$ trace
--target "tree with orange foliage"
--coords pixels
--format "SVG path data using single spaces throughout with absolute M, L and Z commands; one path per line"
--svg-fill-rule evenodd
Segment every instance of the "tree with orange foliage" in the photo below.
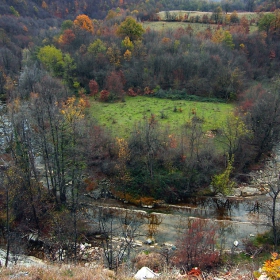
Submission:
M 127 50 L 126 50 L 124 54 L 124 60 L 129 61 L 131 60 L 132 56 L 132 55 L 131 51 Z
M 43 1 L 41 6 L 43 9 L 47 9 L 48 7 L 47 3 L 44 1 Z
M 92 22 L 90 18 L 86 15 L 82 14 L 82 15 L 77 16 L 75 20 L 74 21 L 74 26 L 75 26 L 82 29 L 87 31 L 91 33 L 95 32 L 94 31 L 94 27 Z

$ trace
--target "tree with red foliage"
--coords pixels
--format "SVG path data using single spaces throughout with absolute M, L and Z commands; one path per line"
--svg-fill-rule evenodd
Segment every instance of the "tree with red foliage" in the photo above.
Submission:
M 213 267 L 219 260 L 219 252 L 215 250 L 214 245 L 215 247 L 217 236 L 217 229 L 213 222 L 208 220 L 198 219 L 194 219 L 196 220 L 191 220 L 188 227 L 183 234 L 178 240 L 176 245 L 178 249 L 174 258 L 174 263 L 183 267 L 188 270 L 194 267 L 204 268 L 207 267 Z
M 106 88 L 110 93 L 114 99 L 123 99 L 124 93 L 124 87 L 125 81 L 124 76 L 122 71 L 112 71 L 107 77 L 106 84 Z
M 104 102 L 107 102 L 109 100 L 110 92 L 106 90 L 102 90 L 100 93 L 100 100 Z
M 64 30 L 63 34 L 59 37 L 59 43 L 64 46 L 65 45 L 70 45 L 75 39 L 75 35 L 73 31 L 74 30 L 69 29 L 65 29 L 67 30 Z
M 90 96 L 94 96 L 94 99 L 96 99 L 96 97 L 99 91 L 99 87 L 97 82 L 96 81 L 92 79 L 92 80 L 89 81 Z
M 133 97 L 137 96 L 137 94 L 134 90 L 133 88 L 129 88 L 127 93 L 128 95 Z

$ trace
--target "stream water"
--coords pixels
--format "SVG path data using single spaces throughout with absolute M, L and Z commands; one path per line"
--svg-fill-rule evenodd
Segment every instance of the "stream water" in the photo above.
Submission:
M 178 236 L 183 229 L 187 227 L 189 219 L 210 219 L 217 225 L 218 231 L 227 249 L 231 249 L 235 240 L 239 241 L 239 248 L 243 247 L 243 240 L 251 238 L 259 233 L 269 230 L 268 220 L 266 216 L 262 214 L 262 209 L 265 201 L 269 199 L 267 196 L 256 196 L 248 198 L 225 198 L 207 197 L 191 198 L 184 203 L 176 205 L 165 205 L 151 209 L 140 208 L 111 199 L 101 201 L 91 201 L 87 207 L 93 212 L 96 206 L 109 208 L 108 207 L 116 208 L 119 211 L 144 211 L 158 216 L 161 222 L 158 227 L 155 237 L 156 242 L 160 244 L 165 243 L 169 243 L 174 244 Z M 147 224 L 142 226 L 143 236 L 138 240 L 144 241 L 148 238 Z

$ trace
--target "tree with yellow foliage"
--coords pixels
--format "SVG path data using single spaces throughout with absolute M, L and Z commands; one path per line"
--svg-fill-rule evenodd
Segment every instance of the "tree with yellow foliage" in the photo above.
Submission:
M 125 139 L 116 137 L 116 142 L 118 150 L 118 163 L 116 164 L 116 168 L 118 171 L 119 176 L 119 180 L 123 182 L 124 183 L 128 182 L 130 179 L 129 173 L 126 166 L 127 161 L 130 159 L 130 150 L 128 146 L 128 142 Z
M 132 51 L 134 48 L 133 42 L 132 42 L 128 36 L 126 36 L 122 42 L 122 44 L 121 42 L 122 46 L 128 50 Z
M 126 50 L 124 54 L 124 60 L 129 61 L 131 60 L 132 56 L 132 55 L 131 51 L 127 50 Z
M 138 23 L 133 17 L 129 16 L 121 23 L 117 30 L 117 34 L 122 37 L 124 37 L 128 36 L 130 39 L 131 40 L 136 40 L 140 39 L 145 32 L 144 28 L 142 27 L 141 23 Z
M 71 97 L 70 96 L 62 106 L 61 112 L 65 117 L 65 118 L 69 123 L 73 123 L 76 120 L 83 119 L 84 117 L 84 110 L 86 107 L 86 103 L 84 99 L 82 98 L 81 98 L 77 101 L 76 97 L 74 96 Z
M 216 30 L 212 37 L 212 41 L 215 43 L 223 43 L 232 49 L 234 48 L 234 45 L 232 36 L 230 32 L 228 31 L 224 31 L 224 30 L 220 28 Z
M 280 279 L 280 261 L 279 254 L 274 252 L 274 253 L 271 254 L 271 259 L 270 259 L 266 261 L 265 262 L 262 268 L 262 272 L 263 270 L 269 278 L 273 280 L 277 280 Z
M 225 122 L 222 124 L 221 129 L 221 138 L 217 140 L 221 142 L 226 146 L 226 147 L 229 157 L 230 162 L 233 158 L 234 154 L 238 148 L 240 143 L 241 138 L 246 136 L 250 136 L 251 132 L 246 126 L 246 125 L 240 117 L 236 115 L 232 112 L 233 113 L 230 113 Z

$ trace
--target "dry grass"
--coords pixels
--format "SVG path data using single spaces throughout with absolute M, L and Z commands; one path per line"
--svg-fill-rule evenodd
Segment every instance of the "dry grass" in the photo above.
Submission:
M 67 279 L 76 280 L 136 280 L 133 276 L 134 274 L 127 271 L 126 269 L 122 268 L 118 270 L 118 273 L 105 269 L 100 266 L 92 268 L 80 266 L 68 265 L 50 265 L 45 267 L 40 267 L 36 266 L 32 267 L 15 266 L 11 268 L 0 268 L 0 279 L 3 280 L 13 279 L 28 280 L 69 280 Z M 161 276 L 156 279 L 160 280 L 183 279 L 187 280 L 190 279 L 202 279 L 200 278 L 193 278 L 186 275 L 184 277 L 176 275 L 171 271 L 166 270 L 161 273 Z
M 90 267 L 86 267 L 78 265 L 48 265 L 43 267 L 33 266 L 31 267 L 15 266 L 11 268 L 0 268 L 0 279 L 3 280 L 13 279 L 34 280 L 66 280 L 70 279 L 75 280 L 105 280 L 116 279 L 131 280 L 133 277 L 126 276 L 120 271 L 117 275 L 112 271 L 102 268 L 102 266 Z
M 100 280 L 135 280 L 132 272 L 123 267 L 119 268 L 118 273 L 109 270 L 100 265 L 96 265 L 92 267 L 87 267 L 80 265 L 62 265 L 52 264 L 41 267 L 37 266 L 26 267 L 17 265 L 10 268 L 0 267 L 0 279 L 3 280 L 13 279 L 28 280 Z M 187 280 L 194 279 L 203 280 L 201 279 L 210 280 L 218 279 L 237 280 L 253 280 L 254 278 L 252 272 L 248 271 L 248 266 L 245 270 L 240 267 L 236 267 L 228 272 L 213 273 L 203 273 L 203 277 L 201 276 L 180 275 L 169 269 L 165 268 L 161 270 L 161 274 L 156 280 L 170 280 L 183 279 Z

